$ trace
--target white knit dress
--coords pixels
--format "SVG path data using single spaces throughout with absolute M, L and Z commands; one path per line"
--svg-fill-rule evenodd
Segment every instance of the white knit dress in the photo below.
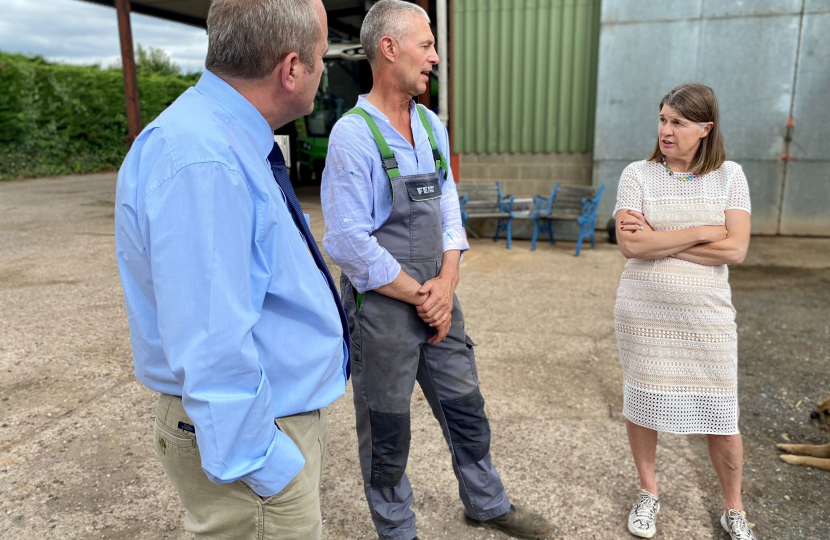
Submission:
M 738 433 L 737 367 L 737 334 L 726 265 L 707 266 L 668 257 L 652 260 L 631 259 L 626 264 L 618 290 L 615 311 L 616 336 L 624 378 L 624 415 L 635 424 L 660 431 L 682 434 L 692 433 L 725 435 Z M 655 231 L 672 231 L 703 225 L 724 225 L 726 209 L 751 210 L 747 183 L 741 167 L 727 160 L 717 171 L 683 182 L 679 174 L 671 176 L 660 163 L 640 161 L 629 165 L 621 176 L 615 210 L 628 209 L 642 212 Z

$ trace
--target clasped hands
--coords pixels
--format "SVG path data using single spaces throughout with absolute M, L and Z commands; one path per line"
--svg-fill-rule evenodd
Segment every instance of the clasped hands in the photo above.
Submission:
M 416 310 L 421 319 L 432 327 L 436 329 L 436 333 L 428 339 L 428 344 L 435 345 L 441 342 L 447 335 L 451 325 L 454 289 L 455 285 L 453 278 L 439 276 L 424 283 L 417 292 L 421 303 L 416 305 Z

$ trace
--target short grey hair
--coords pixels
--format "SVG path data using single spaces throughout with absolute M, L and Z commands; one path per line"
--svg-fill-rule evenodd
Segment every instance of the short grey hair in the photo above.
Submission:
M 208 50 L 204 67 L 214 73 L 248 79 L 257 79 L 267 76 L 289 53 L 296 52 L 307 69 L 313 70 L 315 49 L 321 33 L 320 22 L 311 0 L 212 0 L 207 19 Z
M 364 19 L 360 34 L 360 41 L 370 65 L 376 65 L 378 54 L 379 43 L 382 37 L 388 36 L 400 42 L 407 32 L 407 23 L 412 13 L 418 14 L 424 17 L 429 24 L 430 19 L 426 11 L 419 6 L 415 4 L 401 0 L 381 0 L 371 7 Z

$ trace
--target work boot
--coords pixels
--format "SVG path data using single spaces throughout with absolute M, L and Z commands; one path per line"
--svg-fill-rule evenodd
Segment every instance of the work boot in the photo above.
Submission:
M 510 509 L 505 513 L 497 517 L 482 521 L 470 517 L 465 514 L 467 521 L 475 526 L 485 526 L 497 528 L 517 538 L 532 540 L 540 540 L 545 538 L 551 531 L 551 526 L 542 516 L 511 504 Z

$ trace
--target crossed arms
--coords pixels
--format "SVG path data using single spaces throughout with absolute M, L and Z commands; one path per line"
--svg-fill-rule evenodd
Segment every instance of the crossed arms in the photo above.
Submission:
M 703 265 L 742 264 L 749 245 L 751 223 L 750 214 L 743 210 L 733 209 L 725 211 L 725 226 L 700 226 L 674 231 L 654 231 L 642 214 L 633 210 L 621 209 L 615 214 L 618 244 L 625 258 L 654 259 L 672 256 L 676 258 Z

